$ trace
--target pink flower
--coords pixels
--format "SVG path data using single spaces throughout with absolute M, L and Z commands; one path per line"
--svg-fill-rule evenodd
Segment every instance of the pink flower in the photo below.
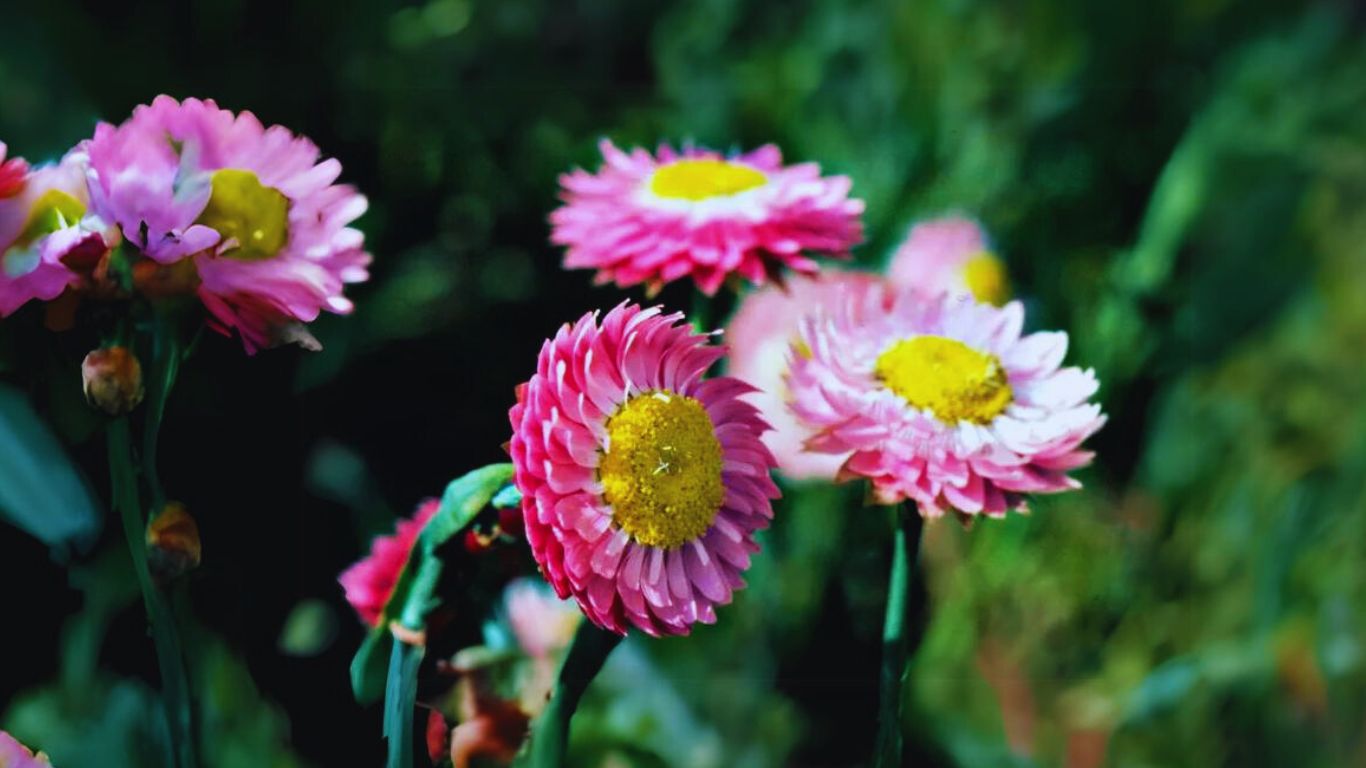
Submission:
M 519 646 L 527 656 L 539 660 L 550 659 L 567 648 L 581 619 L 581 615 L 574 605 L 556 596 L 541 583 L 531 579 L 519 579 L 506 586 L 504 594 L 504 609 L 508 624 Z
M 914 499 L 925 516 L 935 517 L 950 509 L 965 515 L 1003 516 L 1008 509 L 1023 510 L 1025 494 L 1058 492 L 1079 486 L 1066 472 L 1088 463 L 1093 455 L 1078 446 L 1106 422 L 1099 406 L 1086 401 L 1099 387 L 1092 371 L 1060 367 L 1068 345 L 1065 332 L 1042 332 L 1022 336 L 1023 308 L 1017 301 L 1000 308 L 949 295 L 927 300 L 910 291 L 895 295 L 889 309 L 868 306 L 869 299 L 852 297 L 835 310 L 805 319 L 801 339 L 811 354 L 795 356 L 789 379 L 795 413 L 816 431 L 810 449 L 849 456 L 840 470 L 841 479 L 867 477 L 880 504 Z
M 52 768 L 46 755 L 40 752 L 36 755 L 8 734 L 0 731 L 0 768 Z
M 336 159 L 322 160 L 315 144 L 279 126 L 265 127 L 249 112 L 234 114 L 208 101 L 160 96 L 149 106 L 140 106 L 120 127 L 102 123 L 85 146 L 90 158 L 90 186 L 93 209 L 122 228 L 124 236 L 153 261 L 168 265 L 193 256 L 199 282 L 198 292 L 219 332 L 238 332 L 248 352 L 280 343 L 310 339 L 300 326 L 316 319 L 323 310 L 345 315 L 353 306 L 343 295 L 344 284 L 365 281 L 370 257 L 364 250 L 362 233 L 348 225 L 366 211 L 366 199 L 349 186 L 334 184 L 342 168 Z
M 0 317 L 8 316 L 30 300 L 49 301 L 82 282 L 82 272 L 88 272 L 106 252 L 101 222 L 86 215 L 88 199 L 84 182 L 83 156 L 72 152 L 58 164 L 30 170 L 22 160 L 4 161 L 5 147 L 0 145 Z
M 767 286 L 746 295 L 726 330 L 725 336 L 731 349 L 728 372 L 754 386 L 757 390 L 745 397 L 759 408 L 763 417 L 773 428 L 762 438 L 776 458 L 780 470 L 791 479 L 834 479 L 847 454 L 823 454 L 805 450 L 805 444 L 814 434 L 812 429 L 797 419 L 788 406 L 789 393 L 785 381 L 793 342 L 799 338 L 801 318 L 822 307 L 835 307 L 848 294 L 860 296 L 883 291 L 883 281 L 877 276 L 865 273 L 826 270 L 813 278 L 802 276 L 791 278 L 783 287 Z
M 694 622 L 715 622 L 715 607 L 729 602 L 758 547 L 752 534 L 768 524 L 778 491 L 769 474 L 775 460 L 759 438 L 767 427 L 754 407 L 740 398 L 753 388 L 733 377 L 703 379 L 701 375 L 725 353 L 691 331 L 681 314 L 661 315 L 661 310 L 622 303 L 599 321 L 596 312 L 564 327 L 542 346 L 536 374 L 520 388 L 510 418 L 514 433 L 510 445 L 528 541 L 544 576 L 561 597 L 573 596 L 591 621 L 623 635 L 631 624 L 651 635 L 687 634 Z
M 596 283 L 614 282 L 622 287 L 644 283 L 652 293 L 673 280 L 691 276 L 700 290 L 711 296 L 731 274 L 760 285 L 785 268 L 813 275 L 819 266 L 805 252 L 843 258 L 862 238 L 862 201 L 849 198 L 850 180 L 845 176 L 823 177 L 814 162 L 783 167 L 780 152 L 773 144 L 730 158 L 709 150 L 685 148 L 681 153 L 662 145 L 655 156 L 638 147 L 627 154 L 605 140 L 599 145 L 606 163 L 596 175 L 580 169 L 561 177 L 563 206 L 551 215 L 553 243 L 568 246 L 564 267 L 597 269 Z
M 395 535 L 376 537 L 372 543 L 370 555 L 349 567 L 339 578 L 347 599 L 364 622 L 371 627 L 379 626 L 386 606 L 423 528 L 440 509 L 440 499 L 433 499 L 420 504 L 410 519 L 398 521 Z
M 992 251 L 983 230 L 977 222 L 961 216 L 947 216 L 916 224 L 894 254 L 888 268 L 888 280 L 899 288 L 915 290 L 926 296 L 934 296 L 943 293 L 973 296 L 976 300 L 1000 306 L 1011 296 L 1008 277 L 1004 264 Z

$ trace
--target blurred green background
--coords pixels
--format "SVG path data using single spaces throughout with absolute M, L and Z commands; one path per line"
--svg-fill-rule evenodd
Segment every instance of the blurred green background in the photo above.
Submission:
M 1140 3 L 823 0 L 658 2 L 238 0 L 130 4 L 52 0 L 9 8 L 0 24 L 0 139 L 33 161 L 50 157 L 159 93 L 209 97 L 311 136 L 372 200 L 363 225 L 375 256 L 374 281 L 353 291 L 358 312 L 318 323 L 324 353 L 277 350 L 246 360 L 233 340 L 207 338 L 169 404 L 161 475 L 200 520 L 206 556 L 188 591 L 208 764 L 222 766 L 379 765 L 380 713 L 352 703 L 345 669 L 362 633 L 333 580 L 376 532 L 467 468 L 501 459 L 513 386 L 530 375 L 540 341 L 564 321 L 623 297 L 560 268 L 546 240 L 558 172 L 596 163 L 595 144 L 691 139 L 724 149 L 777 141 L 788 155 L 853 177 L 871 235 L 857 259 L 876 268 L 916 219 L 953 210 L 979 216 L 1005 257 L 1032 324 L 1071 332 L 1070 363 L 1096 367 L 1110 424 L 1092 441 L 1100 456 L 1082 493 L 1036 502 L 1033 514 L 975 526 L 930 525 L 924 547 L 923 640 L 914 659 L 905 717 L 919 762 L 950 766 L 1366 766 L 1366 19 L 1360 4 L 1263 0 L 1154 0 Z M 632 667 L 590 703 L 577 731 L 578 764 L 622 766 L 859 766 L 873 743 L 876 660 L 891 519 L 852 490 L 791 486 L 741 599 L 692 638 L 627 644 Z M 0 726 L 50 751 L 59 768 L 153 765 L 155 664 L 116 535 L 54 558 L 43 544 L 0 526 L 0 576 L 5 602 Z M 31 312 L 0 324 L 0 377 L 28 393 L 102 499 L 108 482 L 75 369 L 92 339 L 41 332 Z M 457 637 L 474 643 L 482 616 L 457 614 Z M 661 300 L 686 308 L 687 288 L 673 286 Z

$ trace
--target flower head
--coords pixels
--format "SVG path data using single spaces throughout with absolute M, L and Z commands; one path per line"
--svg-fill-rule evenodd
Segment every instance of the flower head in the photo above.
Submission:
M 740 398 L 753 388 L 733 377 L 702 379 L 703 372 L 725 354 L 683 323 L 683 315 L 622 303 L 600 320 L 594 312 L 563 328 L 541 348 L 536 375 L 518 389 L 518 403 L 509 411 L 514 434 L 510 444 L 528 540 L 545 577 L 561 597 L 573 596 L 588 617 L 598 625 L 623 635 L 631 624 L 652 635 L 687 634 L 695 621 L 714 622 L 716 606 L 728 603 L 757 547 L 752 534 L 767 525 L 778 490 L 769 476 L 774 460 L 760 438 L 766 427 L 755 407 Z
M 4 161 L 5 147 L 0 143 L 0 317 L 10 315 L 30 300 L 50 301 L 81 282 L 83 273 L 88 273 L 107 251 L 99 220 L 87 216 L 88 199 L 84 177 L 84 157 L 78 152 L 69 153 L 59 164 L 30 169 L 21 159 Z
M 336 159 L 321 160 L 317 146 L 280 126 L 264 127 L 251 112 L 235 114 L 207 101 L 160 96 L 119 126 L 101 124 L 85 147 L 90 159 L 91 206 L 103 217 L 119 224 L 125 237 L 151 259 L 166 266 L 193 256 L 199 298 L 213 317 L 212 326 L 223 332 L 237 331 L 249 352 L 284 342 L 309 339 L 299 328 L 323 312 L 348 313 L 353 306 L 343 295 L 344 284 L 367 280 L 368 255 L 360 232 L 348 225 L 366 210 L 366 199 L 349 186 L 334 184 L 342 168 Z
M 574 606 L 553 594 L 543 584 L 531 579 L 520 579 L 508 585 L 504 592 L 504 610 L 507 623 L 522 651 L 529 657 L 536 660 L 549 660 L 568 647 L 581 620 L 581 614 Z
M 888 267 L 888 280 L 900 288 L 914 290 L 928 297 L 944 293 L 970 296 L 980 301 L 1000 306 L 1010 297 L 1010 286 L 1004 263 L 992 252 L 984 231 L 976 221 L 959 216 L 949 216 L 916 224 L 896 251 Z
M 87 401 L 94 407 L 110 415 L 118 416 L 129 413 L 142 402 L 145 392 L 142 368 L 137 356 L 128 348 L 123 346 L 113 346 L 94 350 L 86 355 L 81 366 L 83 390 Z
M 812 278 L 802 276 L 791 279 L 783 287 L 767 286 L 746 295 L 728 326 L 725 335 L 731 349 L 728 372 L 757 388 L 745 398 L 758 406 L 764 419 L 773 426 L 762 438 L 773 453 L 782 472 L 792 479 L 834 479 L 847 454 L 828 454 L 806 451 L 805 444 L 815 433 L 793 414 L 786 403 L 790 397 L 785 380 L 793 342 L 799 338 L 801 318 L 823 307 L 834 308 L 849 295 L 863 297 L 884 292 L 883 281 L 878 276 L 864 273 L 827 270 Z
M 1092 371 L 1060 366 L 1068 345 L 1065 332 L 1042 332 L 1021 336 L 1024 310 L 1017 301 L 1000 308 L 949 295 L 927 300 L 911 291 L 896 294 L 886 311 L 869 311 L 853 298 L 834 311 L 805 319 L 800 341 L 810 353 L 795 355 L 789 379 L 795 414 L 817 431 L 809 446 L 813 450 L 850 455 L 841 468 L 841 478 L 868 477 L 878 502 L 889 504 L 912 499 L 928 517 L 952 510 L 967 515 L 1003 516 L 1008 509 L 1023 510 L 1025 494 L 1058 492 L 1079 486 L 1066 472 L 1089 462 L 1092 454 L 1078 447 L 1106 421 L 1099 406 L 1086 401 L 1099 387 Z
M 348 601 L 367 625 L 377 628 L 382 619 L 384 609 L 389 601 L 403 569 L 409 558 L 423 528 L 440 509 L 440 499 L 434 499 L 421 503 L 410 519 L 398 521 L 394 535 L 375 537 L 369 556 L 352 565 L 338 578 Z
M 625 287 L 644 283 L 652 291 L 671 281 L 690 276 L 701 290 L 711 296 L 731 274 L 760 285 L 783 268 L 812 275 L 818 267 L 806 252 L 842 258 L 862 239 L 862 201 L 849 197 L 850 180 L 845 176 L 823 177 L 813 162 L 784 167 L 778 147 L 769 144 L 749 153 L 728 157 L 709 150 L 687 148 L 680 152 L 663 145 L 654 156 L 639 147 L 626 154 L 605 139 L 600 146 L 606 163 L 596 175 L 580 169 L 561 178 L 563 206 L 551 215 L 553 243 L 567 246 L 565 267 L 597 269 L 596 281 Z
M 0 732 L 0 768 L 52 768 L 46 755 L 40 752 L 36 755 L 7 733 Z

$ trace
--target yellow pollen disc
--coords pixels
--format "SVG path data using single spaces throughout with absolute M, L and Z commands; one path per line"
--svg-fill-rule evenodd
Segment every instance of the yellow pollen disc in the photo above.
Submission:
M 700 402 L 692 398 L 662 391 L 647 391 L 628 400 L 606 422 L 610 446 L 600 459 L 599 476 L 606 501 L 612 506 L 615 525 L 641 544 L 664 549 L 675 548 L 702 535 L 711 525 L 724 498 L 722 449 L 712 422 Z
M 764 185 L 768 178 L 761 172 L 745 165 L 714 159 L 685 159 L 672 162 L 659 168 L 654 172 L 650 182 L 650 189 L 656 196 L 698 201 L 713 197 L 731 195 Z
M 219 231 L 224 239 L 235 239 L 239 245 L 223 255 L 246 261 L 258 261 L 274 257 L 285 245 L 288 234 L 289 199 L 276 189 L 264 186 L 253 172 L 239 169 L 221 169 L 212 174 L 210 199 L 196 222 Z
M 964 280 L 968 289 L 977 300 L 997 306 L 1005 305 L 1010 295 L 1010 285 L 1007 272 L 1001 260 L 988 251 L 982 251 L 969 259 L 964 266 Z
M 981 424 L 989 423 L 1012 402 L 1012 394 L 1004 368 L 995 356 L 977 351 L 958 341 L 940 336 L 925 335 L 898 341 L 886 349 L 876 361 L 875 374 L 887 387 L 914 407 L 931 411 L 940 421 L 950 424 L 966 421 Z
M 51 188 L 37 199 L 30 210 L 29 218 L 15 244 L 22 247 L 30 245 L 39 238 L 70 226 L 79 221 L 86 211 L 86 207 L 80 200 L 65 192 Z

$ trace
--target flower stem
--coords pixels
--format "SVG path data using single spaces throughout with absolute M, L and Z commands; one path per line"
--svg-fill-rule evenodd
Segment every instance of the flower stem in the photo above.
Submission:
M 170 742 L 170 764 L 176 768 L 192 768 L 196 765 L 193 742 L 189 686 L 178 632 L 167 596 L 152 579 L 146 547 L 146 522 L 142 511 L 133 456 L 132 441 L 127 417 L 118 417 L 107 426 L 107 438 L 114 504 L 121 516 L 125 535 L 143 596 L 154 641 L 163 685 L 163 699 Z
M 565 763 L 571 720 L 586 689 L 604 665 L 609 654 L 622 641 L 622 636 L 601 629 L 584 619 L 578 629 L 567 656 L 561 668 L 558 680 L 546 708 L 536 720 L 530 743 L 528 764 L 534 768 L 561 768 Z
M 713 329 L 710 327 L 712 299 L 699 290 L 693 290 L 692 305 L 689 317 L 697 333 L 708 333 Z
M 913 505 L 906 503 L 896 507 L 897 520 L 892 567 L 889 575 L 888 594 L 883 635 L 883 655 L 880 676 L 879 723 L 874 764 L 878 768 L 894 768 L 902 765 L 902 735 L 900 707 L 902 696 L 902 686 L 906 672 L 908 649 L 907 627 L 908 597 L 918 555 L 923 519 Z

